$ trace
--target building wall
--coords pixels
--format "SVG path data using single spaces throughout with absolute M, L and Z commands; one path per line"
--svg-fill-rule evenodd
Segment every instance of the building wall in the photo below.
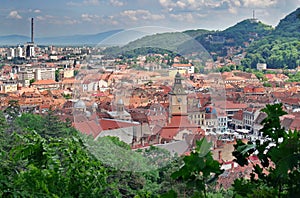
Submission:
M 134 136 L 137 134 L 141 134 L 141 126 L 139 125 L 135 126 L 134 126 L 123 128 L 115 129 L 102 131 L 95 139 L 97 140 L 99 138 L 107 136 L 117 137 L 122 141 L 128 144 L 132 144 Z M 141 137 L 137 137 L 138 140 Z
M 177 70 L 178 69 L 174 70 L 169 70 L 169 77 L 173 79 L 174 79 L 176 74 L 177 74 L 178 71 L 181 75 L 186 74 L 186 70 L 185 69 L 181 69 Z
M 227 117 L 225 116 L 218 116 L 218 127 L 217 131 L 222 133 L 227 131 L 227 127 L 228 129 L 227 124 Z
M 55 68 L 39 68 L 35 70 L 35 79 L 36 81 L 41 80 L 46 80 L 50 79 L 55 80 Z
M 3 84 L 0 86 L 1 88 L 1 92 L 5 93 L 12 92 L 18 91 L 17 90 L 17 83 L 12 83 L 14 84 Z
M 63 73 L 64 78 L 70 78 L 74 77 L 74 70 L 64 70 Z
M 176 94 L 178 95 L 172 95 L 168 96 L 170 97 L 170 113 L 173 114 L 187 114 L 187 95 L 180 95 Z
M 205 124 L 205 120 L 204 116 L 205 112 L 198 111 L 194 111 L 192 112 L 188 112 L 188 116 L 191 121 L 195 124 L 200 125 L 198 126 L 203 126 Z
M 257 70 L 261 70 L 260 71 L 268 69 L 267 68 L 267 64 L 265 63 L 257 63 Z
M 19 74 L 19 80 L 23 80 L 21 81 L 26 80 L 30 80 L 35 78 L 34 75 L 33 71 L 31 70 L 24 70 L 26 71 L 21 71 L 17 74 Z

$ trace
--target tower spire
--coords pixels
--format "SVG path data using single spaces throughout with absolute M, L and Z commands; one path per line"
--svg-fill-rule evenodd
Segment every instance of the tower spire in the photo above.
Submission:
M 34 43 L 34 18 L 31 18 L 31 43 Z

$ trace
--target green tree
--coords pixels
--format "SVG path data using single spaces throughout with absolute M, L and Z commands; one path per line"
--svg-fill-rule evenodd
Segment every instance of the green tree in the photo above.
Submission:
M 233 153 L 238 163 L 243 166 L 249 163 L 247 159 L 250 156 L 255 154 L 259 158 L 260 164 L 255 164 L 250 180 L 243 179 L 239 179 L 234 182 L 234 191 L 237 196 L 248 197 L 297 197 L 300 193 L 299 184 L 300 186 L 300 134 L 298 130 L 293 131 L 289 130 L 287 133 L 280 123 L 280 116 L 287 114 L 282 109 L 282 104 L 275 104 L 273 105 L 268 105 L 262 111 L 266 113 L 267 117 L 262 122 L 264 126 L 260 131 L 263 135 L 264 141 L 257 140 L 255 143 L 249 142 L 246 144 L 241 141 L 237 141 L 237 145 L 235 145 L 235 150 Z
M 210 151 L 212 145 L 204 138 L 201 140 L 196 142 L 197 145 L 195 151 L 190 154 L 191 155 L 183 157 L 184 165 L 180 169 L 172 174 L 172 178 L 183 180 L 186 184 L 186 188 L 189 189 L 192 196 L 207 197 L 207 189 L 208 185 L 213 183 L 223 171 L 220 169 L 220 165 L 218 161 L 214 160 Z
M 30 82 L 30 87 L 32 84 L 33 83 L 35 82 L 35 79 L 31 79 Z
M 22 166 L 16 167 L 13 169 L 19 174 L 15 174 L 13 179 L 14 187 L 14 192 L 6 195 L 12 196 L 18 191 L 22 197 L 96 197 L 100 194 L 104 194 L 104 197 L 114 196 L 114 191 L 106 192 L 106 189 L 108 185 L 106 181 L 107 175 L 106 168 L 97 160 L 87 152 L 81 140 L 75 137 L 61 138 L 52 138 L 46 139 L 33 131 L 24 135 L 17 135 L 18 139 L 17 145 L 12 149 L 11 154 L 14 164 L 23 161 Z
M 12 121 L 20 115 L 20 108 L 19 101 L 17 100 L 10 100 L 8 103 L 8 107 L 4 110 L 4 114 L 7 116 L 7 120 L 10 121 Z
M 56 70 L 55 71 L 55 81 L 58 82 L 60 81 L 60 71 L 62 70 L 58 69 Z
M 264 82 L 263 85 L 265 87 L 272 87 L 272 84 L 268 82 Z

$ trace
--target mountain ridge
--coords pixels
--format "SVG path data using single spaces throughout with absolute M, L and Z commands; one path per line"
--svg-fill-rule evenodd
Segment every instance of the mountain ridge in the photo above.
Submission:
M 94 45 L 113 35 L 118 33 L 124 31 L 123 29 L 115 29 L 117 30 L 112 30 L 98 33 L 94 34 L 82 34 L 60 36 L 48 37 L 41 37 L 35 38 L 35 42 L 39 45 Z M 21 44 L 22 45 L 30 41 L 30 37 L 22 35 L 12 34 L 13 35 L 8 35 L 0 36 L 0 45 L 7 45 L 9 46 Z

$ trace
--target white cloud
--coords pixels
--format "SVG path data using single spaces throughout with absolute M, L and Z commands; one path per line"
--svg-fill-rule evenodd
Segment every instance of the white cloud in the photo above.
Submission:
M 242 0 L 242 5 L 246 7 L 267 7 L 275 5 L 278 3 L 278 0 Z
M 108 16 L 102 17 L 98 15 L 84 14 L 83 15 L 82 13 L 81 18 L 82 21 L 96 24 L 101 24 L 112 25 L 116 25 L 120 23 L 115 19 L 115 17 L 113 16 Z
M 88 14 L 82 14 L 81 17 L 83 21 L 91 21 L 92 19 L 90 15 Z
M 65 17 L 61 20 L 59 16 L 59 18 L 55 18 L 49 21 L 49 23 L 60 25 L 73 25 L 82 23 L 80 21 L 67 16 L 63 16 Z
M 37 9 L 32 12 L 36 13 L 41 13 L 41 10 Z
M 100 17 L 97 15 L 83 14 L 82 13 L 81 18 L 83 21 L 91 22 L 95 20 L 95 19 L 99 19 Z
M 195 20 L 195 18 L 193 14 L 191 13 L 183 13 L 179 14 L 170 14 L 170 17 L 176 20 L 181 22 L 185 21 L 186 22 L 193 23 Z
M 52 20 L 55 20 L 55 17 L 51 15 L 43 15 L 45 16 L 38 15 L 40 16 L 36 16 L 35 19 L 38 21 L 48 21 L 48 22 Z
M 278 4 L 280 0 L 158 0 L 161 6 L 165 8 L 170 11 L 183 10 L 191 11 L 195 11 L 211 9 L 221 9 L 228 10 L 231 12 L 236 12 L 236 9 L 242 7 L 248 8 L 251 7 L 258 7 L 263 8 L 273 6 Z
M 207 13 L 191 12 L 181 12 L 177 13 L 170 13 L 169 16 L 172 20 L 176 21 L 176 23 L 181 24 L 195 24 L 199 23 L 199 21 L 203 20 L 203 19 L 208 17 L 208 15 Z
M 120 7 L 125 5 L 125 3 L 119 0 L 110 0 L 110 4 L 113 6 Z
M 13 10 L 15 11 L 11 11 L 7 17 L 7 18 L 16 19 L 22 19 L 22 16 L 19 15 L 18 11 L 17 11 Z
M 182 1 L 178 1 L 176 2 L 176 6 L 178 6 L 180 8 L 185 8 L 186 7 L 186 3 Z
M 236 8 L 232 7 L 231 7 L 228 9 L 229 13 L 233 14 L 237 14 L 237 12 L 238 12 Z
M 71 1 L 69 2 L 67 2 L 66 5 L 69 6 L 75 6 L 73 7 L 77 6 L 81 6 L 83 4 Z
M 80 24 L 81 22 L 81 21 L 68 16 L 61 17 L 49 15 L 43 15 L 45 16 L 40 15 L 35 17 L 36 20 L 44 23 L 45 24 L 65 25 L 71 25 Z
M 119 22 L 117 21 L 115 16 L 108 16 L 106 17 L 102 17 L 100 21 L 101 24 L 114 25 L 119 25 Z
M 145 20 L 161 20 L 165 18 L 165 16 L 161 14 L 154 14 L 147 10 L 143 10 L 139 9 L 141 10 L 126 10 L 122 12 L 121 13 L 120 15 L 124 17 L 126 17 L 132 21 Z
M 95 6 L 100 5 L 100 0 L 83 0 L 82 2 L 78 2 L 70 1 L 66 3 L 66 5 L 71 6 L 77 7 L 84 6 Z
M 221 0 L 159 0 L 159 4 L 160 3 L 162 7 L 168 8 L 168 10 L 179 9 L 198 10 L 207 7 L 215 7 L 219 5 L 221 5 L 219 4 L 225 0 L 219 1 Z
M 93 6 L 98 5 L 100 4 L 100 1 L 98 0 L 84 0 L 83 3 L 83 4 L 88 5 L 95 5 Z

